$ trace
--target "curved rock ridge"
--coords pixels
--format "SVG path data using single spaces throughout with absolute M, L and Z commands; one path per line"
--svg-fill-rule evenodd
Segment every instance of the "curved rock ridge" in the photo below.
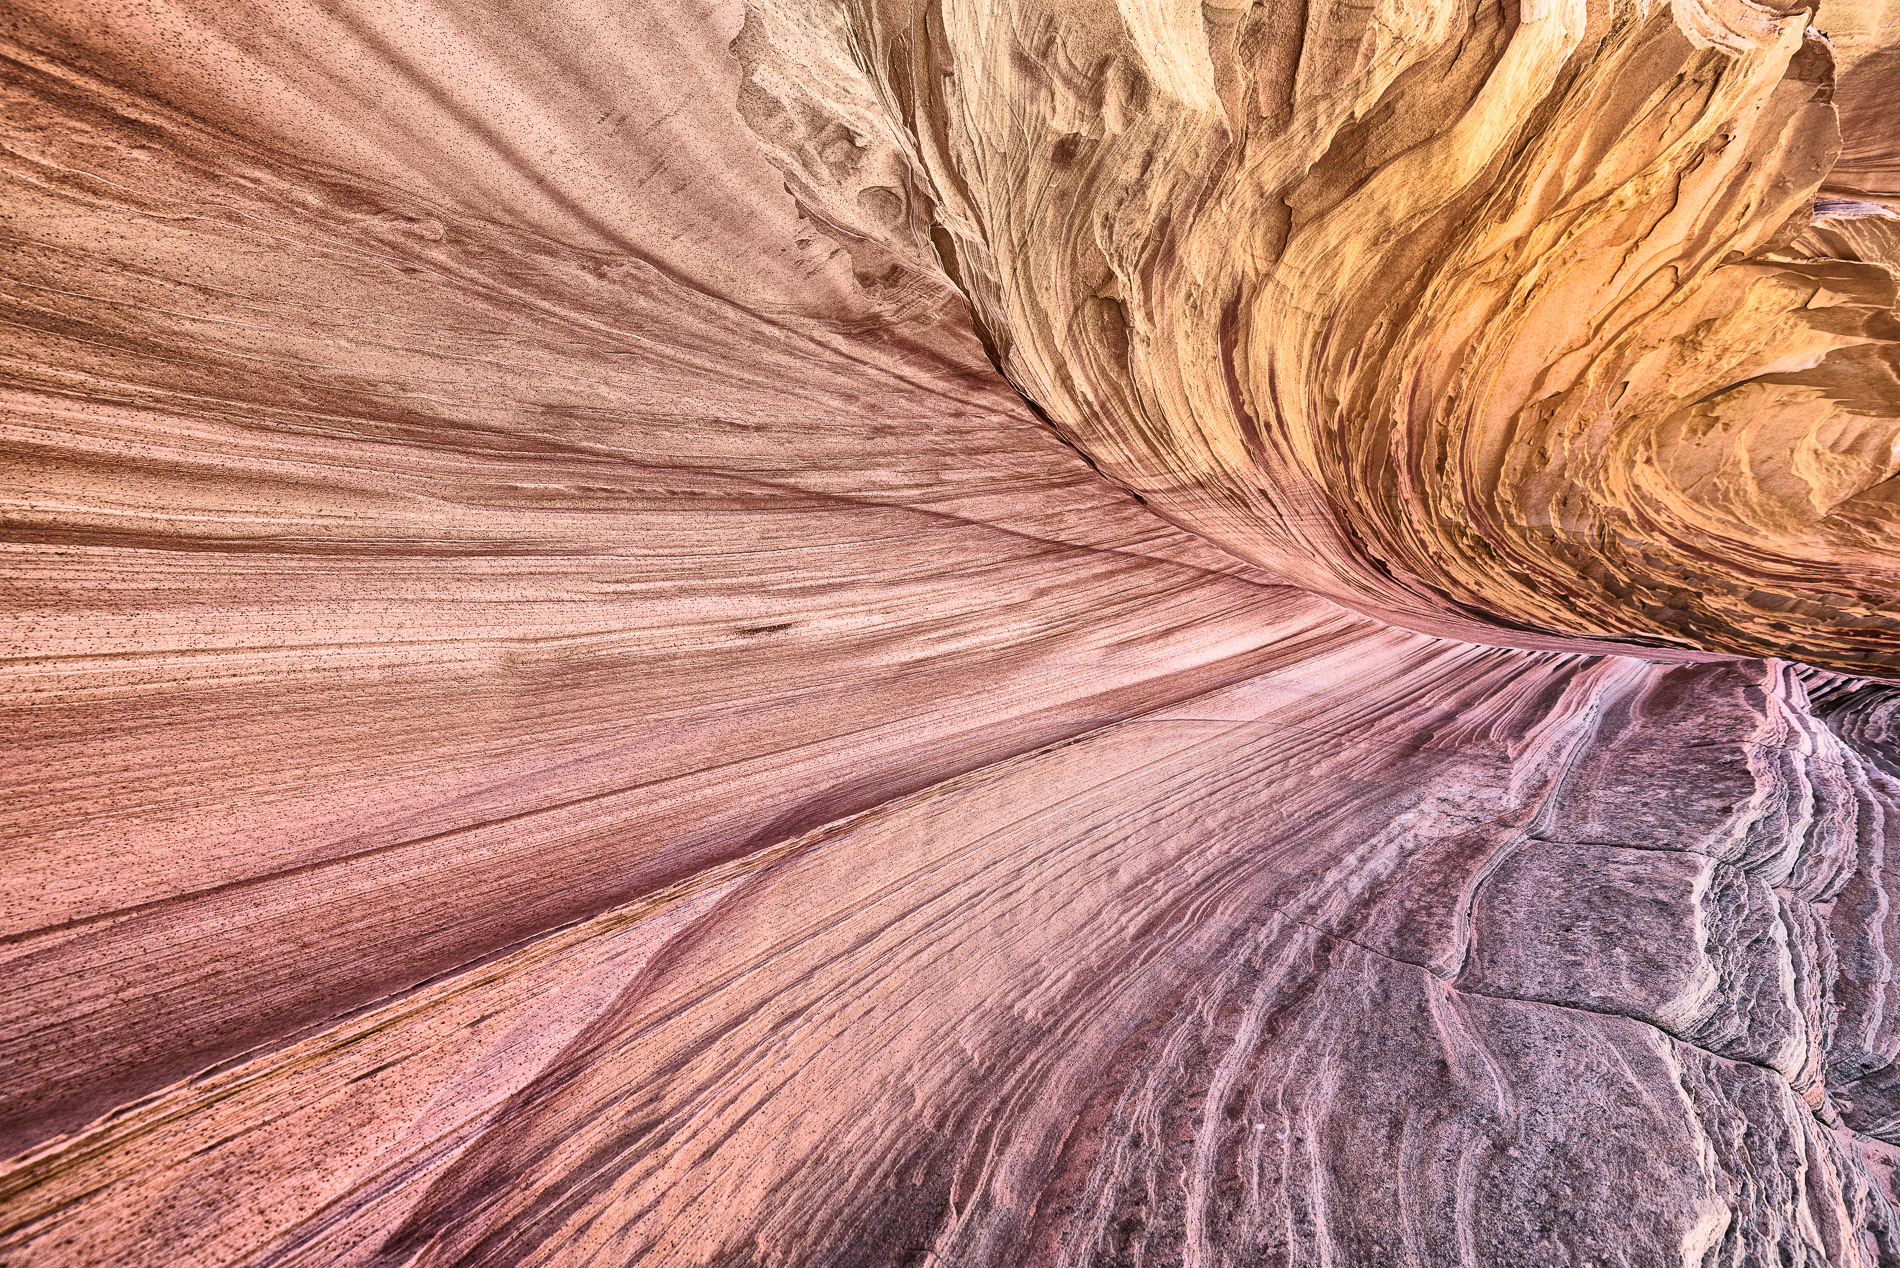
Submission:
M 0 727 L 0 1265 L 389 1266 L 1728 1268 L 1900 1265 L 1900 703 L 1891 602 L 1896 232 L 1887 0 L 1813 12 L 1752 4 L 1022 3 L 147 1 L 15 0 L 0 23 L 0 438 Z
M 232 136 L 157 100 L 166 82 L 122 89 L 48 52 L 16 47 L 6 80 L 9 339 L 6 550 L 10 627 L 0 831 L 9 840 L 0 950 L 9 1004 L 0 1017 L 0 1141 L 11 1151 L 253 1046 L 779 839 L 1002 758 L 1247 675 L 1293 622 L 1337 620 L 1331 609 L 1144 513 L 1048 433 L 986 365 L 948 285 L 908 272 L 867 293 L 810 234 L 736 113 L 728 28 L 657 18 L 622 41 L 691 46 L 723 98 L 656 76 L 627 108 L 680 119 L 648 152 L 718 165 L 777 194 L 776 217 L 696 224 L 688 208 L 640 249 L 574 245 L 368 178 Z M 525 202 L 540 184 L 497 162 L 491 184 Z M 446 105 L 434 123 L 446 155 L 462 143 Z M 790 279 L 744 262 L 777 251 Z
M 828 1263 L 1885 1264 L 1900 1254 L 1890 1181 L 1900 1141 L 1900 1037 L 1890 845 L 1900 827 L 1900 782 L 1816 720 L 1787 665 L 1684 666 L 1462 647 L 1352 626 L 1241 683 L 961 777 L 725 866 L 336 1023 L 313 1037 L 173 1089 L 22 1160 L 6 1183 L 1 1246 L 24 1262 L 331 1264 Z
M 1780 250 L 1805 224 L 1824 179 L 1843 196 L 1890 193 L 1900 82 L 1891 79 L 1893 17 L 1875 4 L 1842 11 L 1845 104 L 1837 114 L 1829 11 L 1733 3 L 1586 2 L 1377 4 L 854 0 L 835 32 L 814 31 L 797 0 L 761 0 L 754 83 L 787 80 L 782 61 L 835 76 L 788 95 L 870 103 L 832 116 L 909 160 L 911 187 L 871 184 L 857 151 L 801 150 L 803 184 L 834 189 L 840 221 L 903 209 L 913 251 L 933 245 L 972 300 L 999 366 L 1107 474 L 1168 518 L 1311 589 L 1407 627 L 1493 642 L 1542 633 L 1805 659 L 1865 673 L 1899 673 L 1900 323 L 1892 260 L 1795 258 Z

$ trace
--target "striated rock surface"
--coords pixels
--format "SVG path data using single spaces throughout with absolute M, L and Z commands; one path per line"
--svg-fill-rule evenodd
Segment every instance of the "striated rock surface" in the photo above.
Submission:
M 1700 3 L 1402 4 L 973 3 L 951 6 L 861 0 L 841 32 L 870 83 L 803 90 L 885 103 L 890 141 L 921 169 L 934 210 L 930 238 L 967 291 L 1002 368 L 1099 467 L 1165 516 L 1320 593 L 1412 628 L 1490 640 L 1498 627 L 1801 658 L 1860 671 L 1894 672 L 1900 577 L 1891 545 L 1900 465 L 1900 334 L 1892 269 L 1776 254 L 1805 224 L 1824 178 L 1862 194 L 1889 190 L 1896 88 L 1888 69 L 1891 15 L 1866 7 L 1843 16 L 1856 38 L 1848 108 L 1833 107 L 1834 56 L 1810 9 Z M 797 0 L 771 1 L 785 62 L 814 65 Z M 859 169 L 809 161 L 804 172 L 844 197 Z
M 727 273 L 772 239 L 711 225 L 670 263 L 500 227 L 342 173 L 238 148 L 202 126 L 25 52 L 13 75 L 10 293 L 19 323 L 8 426 L 10 597 L 23 660 L 9 679 L 7 1010 L 0 1041 L 0 1122 L 16 1147 L 267 1039 L 820 823 L 1147 707 L 1248 675 L 1285 617 L 1323 608 L 1143 513 L 1039 427 L 946 317 L 954 292 L 912 275 L 886 309 L 756 275 L 745 303 L 668 276 Z M 787 201 L 781 248 L 822 281 L 842 268 L 807 241 Z
M 304 1040 L 172 1089 L 24 1160 L 7 1199 L 12 1248 L 30 1262 L 565 1263 L 1714 1263 L 1873 1264 L 1898 1251 L 1889 1176 L 1899 1135 L 1887 853 L 1900 784 L 1810 715 L 1795 677 L 1775 664 L 1679 668 L 1452 647 L 1411 635 L 1335 625 L 1256 678 L 958 778 L 749 857 L 349 1017 Z
M 1401 4 L 732 0 L 682 6 L 21 1 L 0 30 L 6 653 L 0 811 L 0 1264 L 64 1265 L 1871 1265 L 1900 1263 L 1900 625 L 1897 13 L 1716 3 Z
M 1846 0 L 1829 6 L 1824 16 L 1838 67 L 1834 98 L 1841 120 L 1843 146 L 1826 183 L 1832 192 L 1890 200 L 1900 199 L 1900 141 L 1893 122 L 1894 103 L 1900 96 L 1900 7 L 1887 0 Z

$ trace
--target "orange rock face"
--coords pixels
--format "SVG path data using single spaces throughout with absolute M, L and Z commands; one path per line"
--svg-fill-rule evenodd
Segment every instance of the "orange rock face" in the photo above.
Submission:
M 1823 177 L 1860 191 L 1890 189 L 1894 93 L 1883 51 L 1853 63 L 1851 107 L 1835 111 L 1833 51 L 1803 8 L 1781 13 L 1751 4 L 1312 7 L 1307 4 L 978 4 L 963 18 L 896 1 L 860 7 L 851 41 L 937 198 L 940 229 L 1005 371 L 1099 467 L 1165 516 L 1319 593 L 1409 627 L 1481 640 L 1505 629 L 1799 658 L 1862 672 L 1897 672 L 1895 535 L 1900 492 L 1900 330 L 1889 268 L 1777 251 L 1808 222 Z M 1847 124 L 1868 141 L 1841 149 Z
M 1900 778 L 1900 78 L 1900 9 L 1564 0 L 1539 5 L 735 0 L 688 6 L 21 1 L 4 36 L 5 596 L 0 1263 L 40 1265 L 1698 1265 L 1900 1264 Z

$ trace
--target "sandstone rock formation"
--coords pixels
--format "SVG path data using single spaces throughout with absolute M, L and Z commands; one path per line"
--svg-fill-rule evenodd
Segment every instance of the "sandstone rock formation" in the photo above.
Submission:
M 1827 175 L 1864 194 L 1891 186 L 1894 81 L 1881 51 L 1852 63 L 1858 147 L 1841 150 L 1830 46 L 1799 7 L 1784 14 L 1758 5 L 1409 5 L 976 3 L 969 14 L 866 0 L 848 32 L 899 147 L 928 185 L 937 239 L 1006 372 L 1100 468 L 1165 516 L 1309 588 L 1410 627 L 1484 640 L 1496 626 L 1805 659 L 1863 671 L 1894 672 L 1900 343 L 1891 270 L 1774 254 L 1811 219 L 1815 189 Z M 863 176 L 819 153 L 807 174 L 842 195 Z M 1892 39 L 1889 15 L 1857 15 L 1869 41 Z M 786 38 L 789 60 L 815 60 Z
M 1746 0 L 1322 5 L 1306 0 L 722 0 L 684 5 L 19 0 L 5 23 L 5 722 L 0 1264 L 1852 1265 L 1900 1262 L 1900 552 L 1900 11 L 1877 0 L 1783 11 Z

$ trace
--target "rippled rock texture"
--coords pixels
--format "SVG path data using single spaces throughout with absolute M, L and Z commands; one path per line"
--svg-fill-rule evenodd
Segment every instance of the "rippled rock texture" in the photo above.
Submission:
M 4 15 L 4 768 L 0 768 L 0 1261 L 10 1265 L 1367 1265 L 1900 1265 L 1900 314 L 1900 13 L 1874 0 L 1818 11 L 1751 4 L 791 0 L 665 5 L 21 3 Z
M 1412 627 L 1485 639 L 1484 624 L 1805 659 L 1865 671 L 1898 671 L 1894 534 L 1900 523 L 1900 333 L 1890 268 L 1781 250 L 1806 224 L 1830 166 L 1859 194 L 1892 194 L 1896 95 L 1887 48 L 1854 64 L 1852 111 L 1834 108 L 1835 55 L 1811 11 L 1734 3 L 1501 5 L 1256 3 L 978 3 L 968 20 L 905 0 L 864 3 L 851 40 L 934 192 L 944 242 L 1005 371 L 1105 471 L 1166 516 L 1311 589 Z M 1843 151 L 1842 120 L 1868 139 Z

